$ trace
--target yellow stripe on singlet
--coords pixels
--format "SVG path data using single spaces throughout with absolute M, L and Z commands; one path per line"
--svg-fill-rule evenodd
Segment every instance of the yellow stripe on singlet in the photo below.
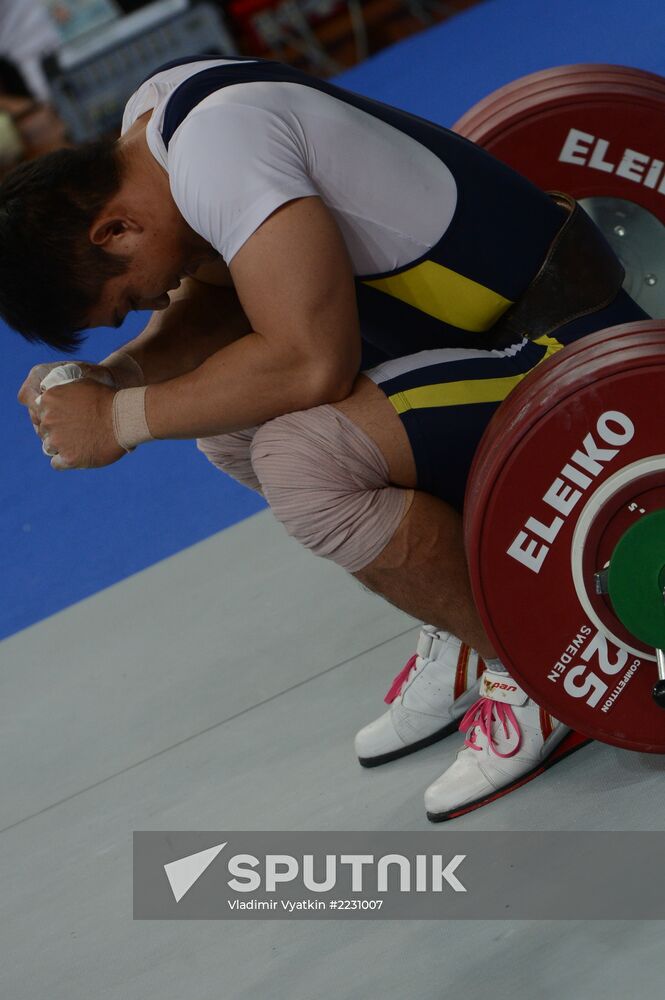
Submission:
M 443 322 L 471 332 L 484 332 L 494 325 L 503 313 L 508 309 L 512 302 L 489 288 L 433 261 L 427 260 L 418 265 L 393 276 L 368 281 L 364 283 L 394 297 Z
M 426 385 L 402 391 L 388 397 L 398 414 L 414 409 L 447 407 L 461 405 L 502 401 L 530 372 L 525 372 L 510 376 Z M 559 351 L 564 345 L 551 336 L 542 336 L 533 342 L 546 347 L 546 352 L 534 368 Z

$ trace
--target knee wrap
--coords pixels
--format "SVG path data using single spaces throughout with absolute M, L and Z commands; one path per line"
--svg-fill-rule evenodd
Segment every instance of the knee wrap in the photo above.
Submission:
M 257 428 L 251 428 L 243 431 L 209 437 L 197 440 L 197 446 L 215 467 L 225 472 L 243 485 L 261 493 L 261 487 L 251 463 L 250 452 L 250 446 Z
M 332 560 L 350 572 L 357 572 L 374 560 L 391 540 L 412 498 L 412 492 L 389 484 L 387 463 L 377 445 L 347 417 L 329 404 L 309 410 L 288 414 L 270 421 L 259 428 L 251 445 L 251 461 L 271 509 L 290 534 L 316 554 Z

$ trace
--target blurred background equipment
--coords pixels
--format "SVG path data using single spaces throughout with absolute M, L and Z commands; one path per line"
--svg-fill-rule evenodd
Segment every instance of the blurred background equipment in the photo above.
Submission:
M 70 142 L 80 142 L 119 132 L 125 100 L 150 71 L 162 63 L 191 55 L 231 56 L 237 54 L 281 60 L 323 77 L 359 63 L 383 48 L 476 4 L 477 0 L 205 0 L 0 0 L 0 110 L 6 114 L 0 138 L 0 176 L 19 159 L 33 157 Z
M 287 62 L 321 75 L 331 75 L 364 59 L 384 47 L 448 17 L 462 9 L 473 5 L 476 0 L 327 0 L 230 0 L 224 5 L 232 28 L 236 33 L 241 51 Z
M 41 63 L 42 57 L 60 44 L 60 36 L 44 5 L 36 0 L 0 0 L 0 177 L 21 159 L 37 155 L 63 145 L 66 140 L 65 129 L 51 105 L 47 103 L 50 95 L 47 81 Z
M 53 103 L 66 126 L 73 142 L 85 141 L 119 129 L 126 100 L 151 69 L 165 62 L 190 55 L 208 54 L 221 56 L 234 54 L 236 47 L 218 8 L 209 2 L 190 3 L 186 0 L 157 0 L 123 16 L 119 12 L 101 27 L 73 38 L 44 60 L 44 64 Z
M 77 37 L 86 32 L 94 29 L 118 17 L 121 11 L 117 3 L 112 0 L 43 0 L 43 4 L 46 8 L 62 39 L 66 41 Z
M 53 51 L 60 43 L 61 37 L 45 5 L 37 0 L 0 0 L 0 56 L 10 61 L 23 84 L 28 94 L 35 98 L 46 100 L 49 95 L 48 86 L 41 64 L 41 59 L 44 54 Z M 16 89 L 9 92 L 16 93 Z

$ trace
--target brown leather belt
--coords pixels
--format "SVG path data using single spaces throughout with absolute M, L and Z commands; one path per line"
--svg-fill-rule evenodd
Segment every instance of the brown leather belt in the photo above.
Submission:
M 525 336 L 532 340 L 552 332 L 571 321 L 604 308 L 617 296 L 624 279 L 624 268 L 597 227 L 572 197 L 558 192 L 549 192 L 550 196 L 562 207 L 568 210 L 568 217 L 554 239 L 543 264 L 523 295 L 511 306 L 488 332 L 492 347 L 508 346 Z

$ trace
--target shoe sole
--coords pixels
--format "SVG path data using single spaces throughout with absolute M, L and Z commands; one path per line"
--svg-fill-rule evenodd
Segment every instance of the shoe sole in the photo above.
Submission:
M 553 766 L 594 741 L 574 731 L 566 736 L 545 761 L 540 764 L 511 784 L 486 796 L 475 800 L 461 807 L 441 813 L 435 813 L 427 812 L 427 818 L 434 823 L 443 822 L 457 818 L 499 799 L 532 780 Z
M 450 722 L 446 726 L 432 734 L 414 743 L 375 757 L 365 758 L 358 757 L 360 765 L 366 768 L 372 768 L 392 761 L 401 758 L 440 741 L 458 730 L 460 721 L 462 717 L 460 715 L 458 718 Z

